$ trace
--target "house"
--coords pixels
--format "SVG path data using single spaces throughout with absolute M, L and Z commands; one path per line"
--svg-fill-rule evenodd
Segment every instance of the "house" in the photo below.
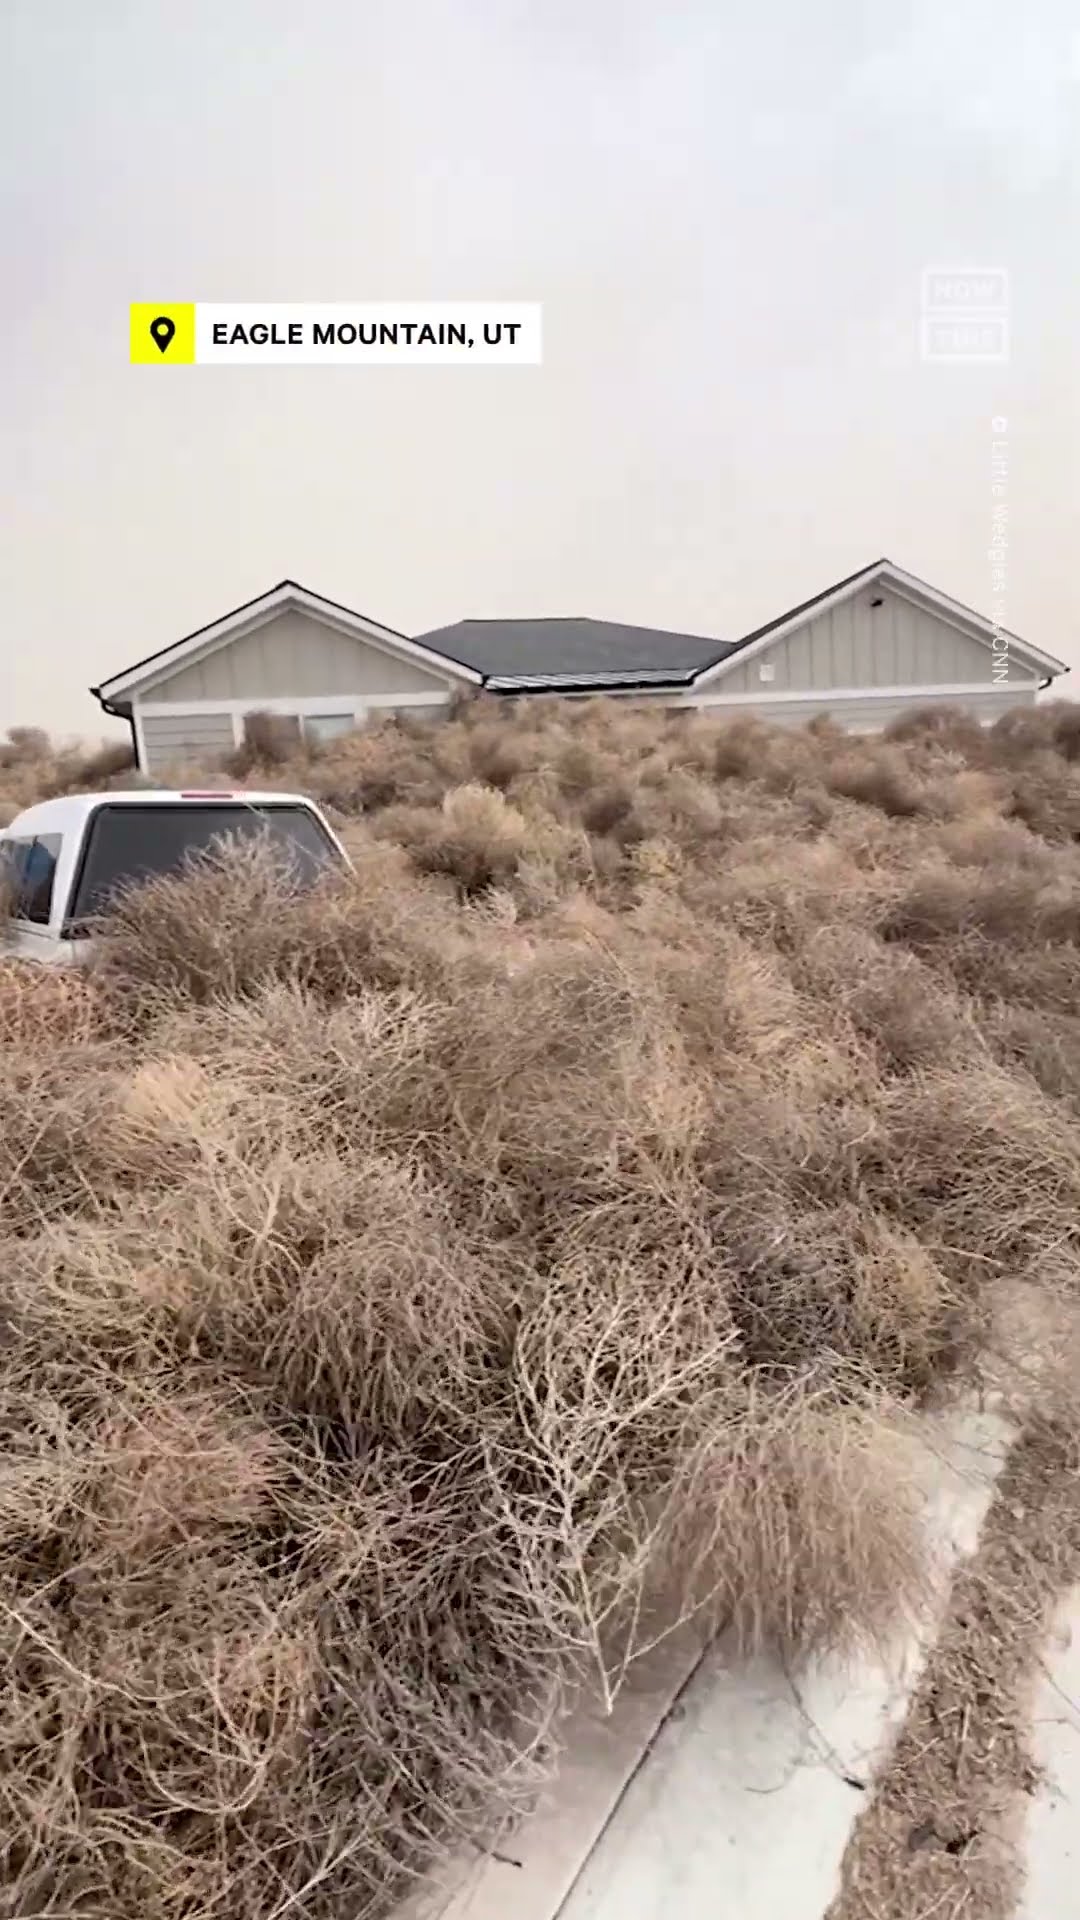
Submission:
M 269 711 L 307 740 L 326 740 L 382 711 L 444 712 L 456 693 L 481 689 L 498 696 L 605 694 L 670 705 L 753 713 L 796 724 L 823 712 L 858 731 L 875 731 L 906 710 L 945 701 L 962 705 L 985 723 L 1012 707 L 1027 705 L 1067 667 L 883 559 L 869 565 L 734 642 L 583 618 L 466 620 L 409 638 L 289 580 L 91 689 L 106 712 L 130 721 L 139 768 L 153 776 L 180 762 L 212 759 L 241 743 L 249 715 Z

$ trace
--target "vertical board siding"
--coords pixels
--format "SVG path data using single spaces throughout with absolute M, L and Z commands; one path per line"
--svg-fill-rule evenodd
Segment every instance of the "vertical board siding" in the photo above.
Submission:
M 833 609 L 830 617 L 832 624 L 831 646 L 820 651 L 828 657 L 821 660 L 822 671 L 816 674 L 813 683 L 817 687 L 854 685 L 857 679 L 856 603 L 849 600 Z
M 890 686 L 985 684 L 990 691 L 1005 687 L 1035 688 L 1037 675 L 1013 659 L 1007 684 L 993 679 L 995 657 L 989 646 L 958 629 L 929 608 L 920 607 L 899 594 L 873 586 L 853 598 L 821 611 L 744 662 L 737 661 L 711 685 L 718 694 L 752 693 L 758 691 L 825 691 L 831 688 L 886 688 Z M 766 663 L 775 668 L 772 680 L 763 683 L 758 669 Z
M 401 656 L 351 636 L 291 608 L 144 689 L 141 696 L 154 702 L 252 699 L 309 698 L 334 695 L 414 693 L 449 688 L 449 682 Z

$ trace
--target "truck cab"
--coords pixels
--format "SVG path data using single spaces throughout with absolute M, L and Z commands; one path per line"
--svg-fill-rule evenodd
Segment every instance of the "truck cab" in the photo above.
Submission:
M 328 868 L 349 866 L 348 857 L 321 810 L 307 797 L 289 793 L 207 789 L 179 791 L 142 790 L 73 795 L 40 802 L 17 815 L 0 833 L 0 884 L 6 904 L 4 943 L 8 955 L 49 966 L 86 960 L 91 949 L 90 930 L 117 889 L 152 877 L 179 872 L 190 858 L 213 851 L 225 838 L 262 836 L 289 857 L 302 881 L 311 883 Z

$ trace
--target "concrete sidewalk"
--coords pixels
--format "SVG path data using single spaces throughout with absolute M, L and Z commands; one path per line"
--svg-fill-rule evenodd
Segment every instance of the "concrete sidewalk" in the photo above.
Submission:
M 663 1644 L 634 1668 L 609 1718 L 583 1710 L 568 1730 L 565 1760 L 548 1796 L 527 1823 L 498 1849 L 503 1857 L 461 1866 L 452 1880 L 410 1909 L 408 1920 L 671 1920 L 776 1920 L 820 1920 L 838 1888 L 841 1860 L 876 1767 L 903 1715 L 936 1622 L 884 1663 L 865 1661 L 856 1668 L 824 1667 L 795 1683 L 771 1661 L 735 1661 L 722 1642 L 706 1651 L 687 1633 Z M 972 1552 L 1012 1430 L 1002 1417 L 969 1411 L 925 1424 L 928 1527 L 940 1567 L 942 1605 L 956 1560 Z M 1037 1920 L 1059 1920 L 1044 1907 Z

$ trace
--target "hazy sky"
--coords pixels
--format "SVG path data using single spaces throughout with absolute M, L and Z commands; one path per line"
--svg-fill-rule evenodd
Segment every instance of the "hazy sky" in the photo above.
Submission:
M 583 613 L 733 637 L 882 553 L 971 605 L 990 611 L 991 419 L 1008 418 L 1008 626 L 1080 668 L 1080 16 L 1073 0 L 822 0 L 734 6 L 699 0 L 0 0 L 4 303 L 5 628 L 0 669 L 0 727 L 16 722 L 98 734 L 107 727 L 85 688 L 289 575 L 406 632 L 473 616 Z M 546 359 L 541 368 L 132 368 L 127 363 L 128 302 L 408 299 L 542 300 Z M 1002 267 L 1010 277 L 1011 356 L 1007 365 L 928 364 L 919 351 L 923 268 Z

